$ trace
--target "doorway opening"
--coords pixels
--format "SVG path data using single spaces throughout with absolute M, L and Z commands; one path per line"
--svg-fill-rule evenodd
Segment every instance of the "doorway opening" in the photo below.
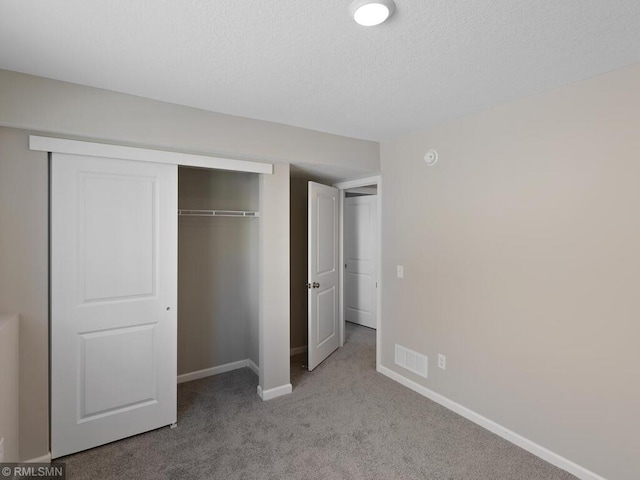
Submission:
M 344 191 L 343 218 L 343 254 L 344 282 L 343 313 L 345 321 L 373 329 L 377 329 L 377 298 L 378 294 L 377 271 L 377 185 L 352 188 Z
M 357 180 L 335 183 L 326 181 L 322 183 L 336 187 L 339 206 L 338 241 L 339 271 L 338 304 L 338 319 L 339 348 L 349 341 L 347 326 L 362 325 L 375 330 L 376 344 L 379 345 L 380 325 L 379 313 L 380 309 L 380 220 L 382 188 L 380 175 Z M 308 246 L 309 198 L 309 178 L 291 177 L 291 213 L 290 217 L 291 245 L 291 331 L 290 345 L 292 382 L 295 386 L 298 377 L 308 368 L 309 288 L 310 283 Z M 376 370 L 380 361 L 380 353 L 376 347 Z
M 345 344 L 345 322 L 365 326 L 376 330 L 376 369 L 380 366 L 381 304 L 381 221 L 382 199 L 382 180 L 380 175 L 356 180 L 338 183 L 334 186 L 340 190 L 341 204 L 341 233 L 340 237 L 341 253 L 341 293 L 340 304 L 342 335 L 341 345 Z

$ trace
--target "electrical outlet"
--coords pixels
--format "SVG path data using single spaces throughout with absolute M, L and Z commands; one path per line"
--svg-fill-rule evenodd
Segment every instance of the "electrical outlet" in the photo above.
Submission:
M 446 356 L 442 354 L 438 354 L 438 367 L 444 370 L 446 370 Z
M 4 462 L 4 438 L 1 438 L 0 441 L 0 464 Z
M 404 278 L 404 267 L 401 265 L 397 265 L 397 278 Z

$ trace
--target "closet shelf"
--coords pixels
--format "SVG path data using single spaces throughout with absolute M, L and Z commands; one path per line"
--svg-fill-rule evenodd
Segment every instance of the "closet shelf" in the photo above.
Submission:
M 252 218 L 260 216 L 259 212 L 253 211 L 246 211 L 224 210 L 194 210 L 178 209 L 178 216 L 187 216 L 210 217 L 216 216 L 233 217 L 248 217 Z

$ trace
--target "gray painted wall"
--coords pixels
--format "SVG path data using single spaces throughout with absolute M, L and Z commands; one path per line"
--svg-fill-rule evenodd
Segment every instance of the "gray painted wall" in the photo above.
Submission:
M 522 100 L 381 145 L 384 185 L 383 220 L 382 365 L 607 478 L 632 480 L 640 473 L 639 441 L 640 367 L 640 304 L 637 290 L 640 283 L 640 64 L 596 78 Z M 430 356 L 430 374 L 427 380 L 393 364 L 395 343 Z M 428 168 L 422 158 L 429 148 L 438 149 L 440 161 Z M 435 366 L 438 352 L 447 355 L 447 370 Z M 396 278 L 396 265 L 404 265 L 404 279 Z
M 97 139 L 125 145 L 143 146 L 188 152 L 276 162 L 335 165 L 356 170 L 362 170 L 363 174 L 379 171 L 379 145 L 375 142 L 360 140 L 274 123 L 221 114 L 144 98 L 4 70 L 0 70 L 0 125 L 53 133 L 83 139 Z
M 20 459 L 27 459 L 39 457 L 48 453 L 48 411 L 49 407 L 48 396 L 48 168 L 47 153 L 28 151 L 28 135 L 23 131 L 0 127 L 0 311 L 11 311 L 20 313 L 20 346 L 19 357 L 20 368 L 19 391 L 20 407 Z
M 289 340 L 289 162 L 341 165 L 373 172 L 379 170 L 379 144 L 282 125 L 219 114 L 68 83 L 0 70 L 0 126 L 17 127 L 23 130 L 0 128 L 0 224 L 0 309 L 21 313 L 20 370 L 20 454 L 22 459 L 36 458 L 48 453 L 48 360 L 47 155 L 42 152 L 31 152 L 28 148 L 28 132 L 78 139 L 248 159 L 286 162 L 276 167 L 276 173 L 261 181 L 267 209 L 260 222 L 269 247 L 269 259 L 261 273 L 263 280 L 269 282 L 272 296 L 261 296 L 265 327 L 276 339 L 268 345 L 274 371 L 264 373 L 272 388 L 289 382 L 288 344 Z M 286 281 L 273 282 L 273 278 L 286 277 Z M 284 358 L 277 350 L 284 349 Z M 279 339 L 285 338 L 283 348 Z
M 179 217 L 178 246 L 178 375 L 188 373 L 250 358 L 258 365 L 258 274 L 259 218 L 203 217 Z M 257 211 L 259 207 L 259 175 L 250 173 L 230 172 L 179 167 L 178 207 L 182 209 L 216 209 Z
M 289 164 L 274 164 L 274 175 L 260 175 L 260 244 L 259 328 L 260 382 L 263 392 L 289 384 L 290 380 L 289 352 L 290 324 L 290 282 L 289 278 L 290 264 L 289 256 L 290 248 L 289 214 L 290 202 L 289 191 L 290 169 Z

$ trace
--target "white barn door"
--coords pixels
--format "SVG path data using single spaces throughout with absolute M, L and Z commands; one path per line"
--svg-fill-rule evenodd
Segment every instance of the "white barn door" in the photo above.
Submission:
M 51 441 L 52 458 L 56 458 L 174 423 L 176 419 L 177 227 L 177 165 L 161 164 L 75 155 L 53 154 L 51 172 Z
M 308 296 L 309 313 L 308 318 L 308 368 L 310 372 L 340 346 L 339 315 L 339 261 L 339 193 L 338 189 L 309 181 L 308 214 L 308 249 Z

